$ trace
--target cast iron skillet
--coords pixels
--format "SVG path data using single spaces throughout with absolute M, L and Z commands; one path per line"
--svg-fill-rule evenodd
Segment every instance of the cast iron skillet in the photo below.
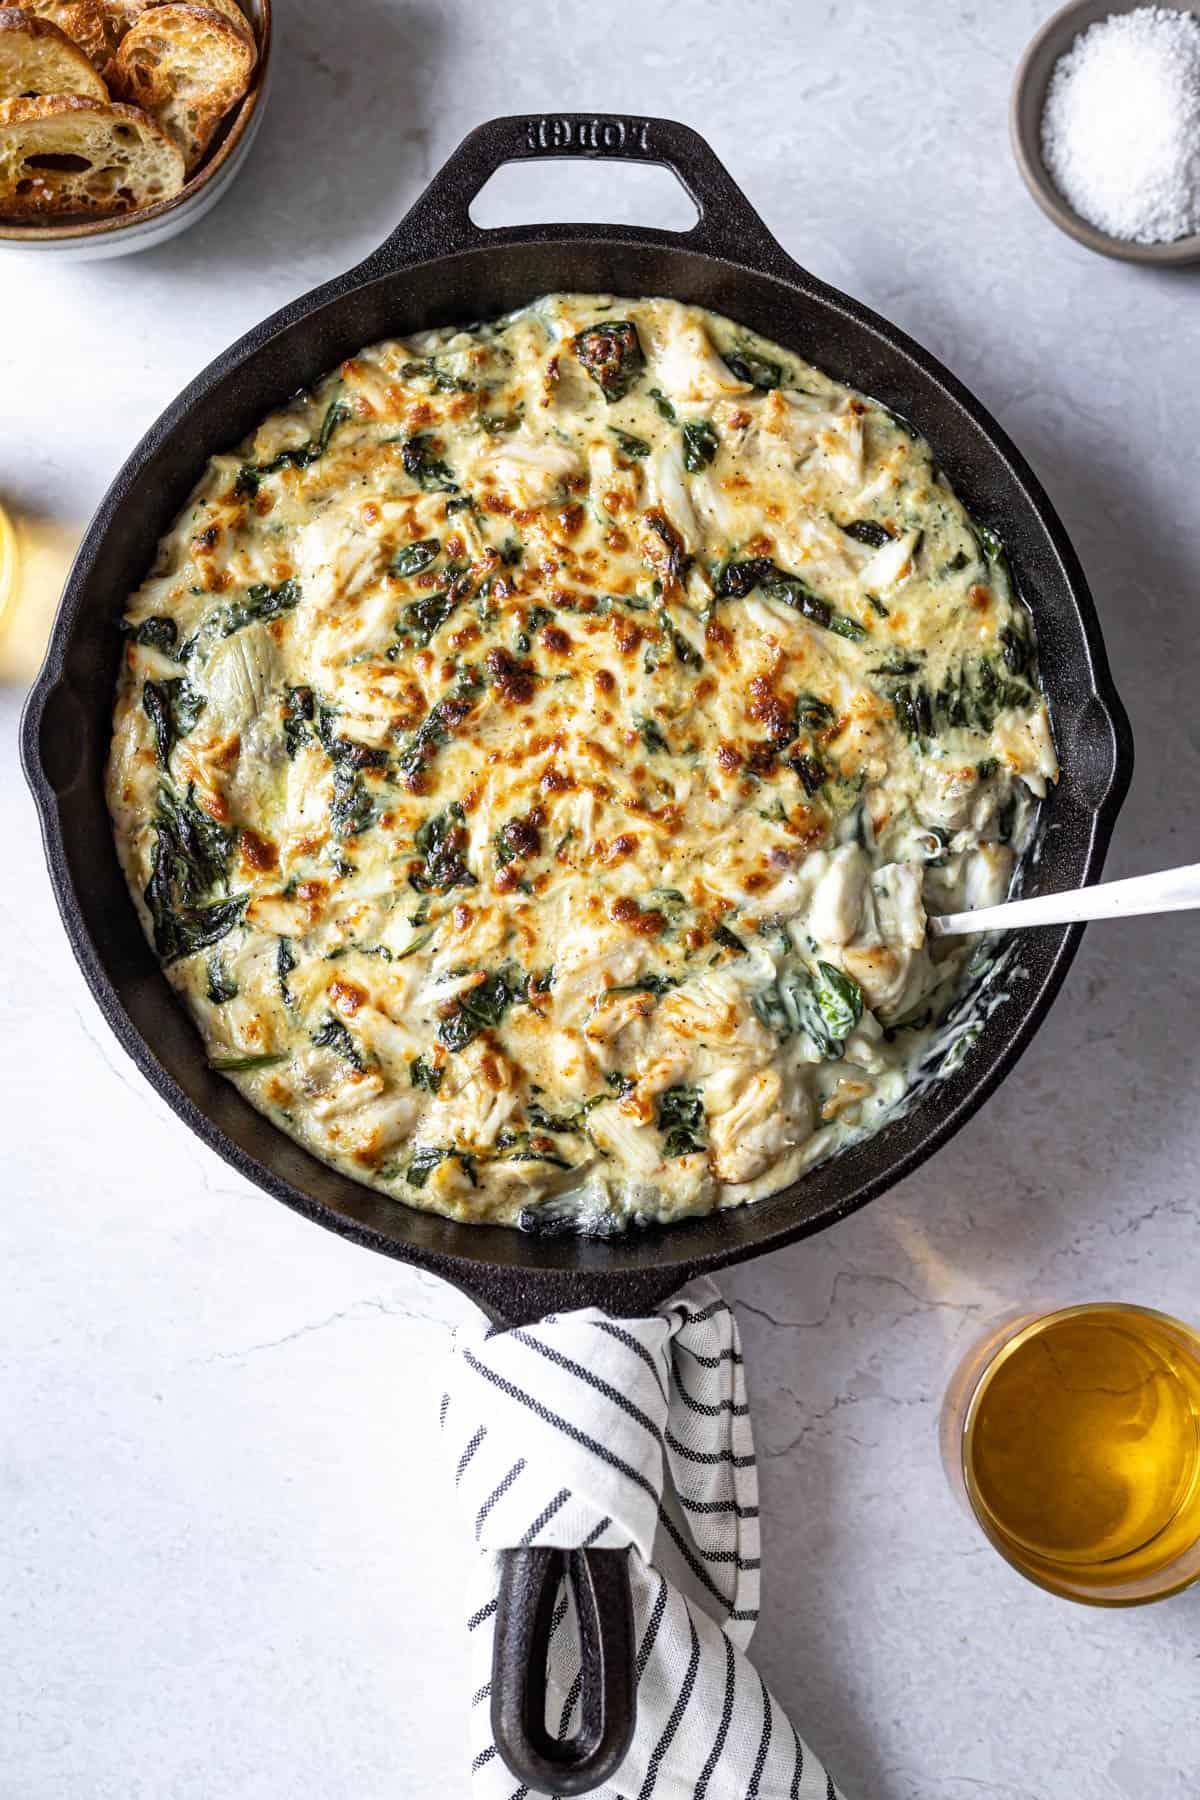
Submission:
M 1014 1063 L 1045 1016 L 1081 939 L 1081 926 L 1030 931 L 1021 942 L 1026 978 L 991 1016 L 957 1072 L 930 1089 L 908 1115 L 768 1200 L 721 1216 L 604 1241 L 466 1226 L 398 1205 L 313 1159 L 207 1068 L 199 1036 L 175 1001 L 143 937 L 116 861 L 103 790 L 123 600 L 150 568 L 157 543 L 209 459 L 347 355 L 380 338 L 501 313 L 551 289 L 670 295 L 732 316 L 877 398 L 921 429 L 969 510 L 1001 533 L 1034 616 L 1063 775 L 1044 812 L 1025 892 L 1050 892 L 1096 880 L 1132 770 L 1132 744 L 1082 570 L 1043 489 L 995 421 L 941 365 L 895 328 L 808 274 L 782 250 L 704 141 L 692 129 L 668 120 L 572 115 L 492 120 L 464 140 L 390 238 L 361 265 L 284 308 L 213 362 L 161 416 L 115 479 L 79 550 L 22 727 L 23 764 L 39 810 L 53 887 L 74 952 L 108 1024 L 158 1093 L 213 1150 L 276 1198 L 344 1237 L 428 1269 L 459 1286 L 495 1318 L 515 1322 L 594 1303 L 615 1314 L 641 1315 L 691 1277 L 795 1240 L 844 1217 L 914 1170 L 975 1112 Z M 565 1559 L 579 1604 L 585 1667 L 583 1726 L 570 1742 L 553 1742 L 544 1729 L 545 1644 L 551 1601 L 564 1565 L 558 1551 L 509 1552 L 497 1619 L 492 1715 L 501 1752 L 521 1782 L 571 1795 L 599 1785 L 621 1762 L 635 1724 L 626 1553 L 586 1551 Z M 691 194 L 701 218 L 686 234 L 617 226 L 561 225 L 481 231 L 467 209 L 489 176 L 509 159 L 601 156 L 667 165 Z

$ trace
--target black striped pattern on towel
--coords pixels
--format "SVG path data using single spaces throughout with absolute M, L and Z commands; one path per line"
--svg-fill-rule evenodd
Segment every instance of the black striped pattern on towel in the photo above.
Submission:
M 744 1655 L 758 1617 L 760 1554 L 757 1472 L 740 1345 L 734 1316 L 711 1283 L 701 1280 L 645 1319 L 615 1321 L 591 1309 L 508 1331 L 477 1324 L 458 1330 L 440 1415 L 450 1468 L 471 1535 L 481 1551 L 467 1611 L 475 1692 L 468 1725 L 472 1791 L 477 1800 L 527 1800 L 496 1752 L 490 1733 L 489 1704 L 498 1552 L 520 1545 L 630 1547 L 639 1705 L 638 1731 L 630 1755 L 602 1796 L 609 1800 L 842 1800 L 836 1788 Z M 569 1734 L 578 1722 L 580 1680 L 573 1602 L 564 1588 L 553 1610 L 547 1724 L 558 1735 Z

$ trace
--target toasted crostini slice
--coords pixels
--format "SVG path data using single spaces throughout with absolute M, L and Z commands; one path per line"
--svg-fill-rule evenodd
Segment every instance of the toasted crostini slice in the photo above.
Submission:
M 184 183 L 183 153 L 154 120 L 134 107 L 70 95 L 0 101 L 0 217 L 29 220 L 67 215 L 103 216 L 130 212 L 176 194 Z
M 103 74 L 110 55 L 101 0 L 0 0 L 0 9 L 25 11 L 52 22 L 81 50 L 95 69 Z
M 147 11 L 169 2 L 169 0 L 103 0 L 107 31 L 113 51 L 133 26 Z M 257 54 L 257 47 L 251 20 L 236 0 L 202 0 L 205 7 L 221 14 L 245 36 Z
M 52 22 L 29 11 L 6 7 L 0 10 L 0 100 L 66 93 L 107 101 L 109 92 L 85 53 Z
M 120 98 L 149 112 L 181 146 L 189 173 L 198 165 L 223 117 L 246 90 L 255 60 L 255 50 L 244 34 L 218 11 L 189 4 L 165 4 L 147 9 L 124 36 L 111 66 L 111 83 Z

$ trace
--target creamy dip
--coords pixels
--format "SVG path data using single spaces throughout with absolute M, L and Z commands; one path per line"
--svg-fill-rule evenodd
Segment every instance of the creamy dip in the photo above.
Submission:
M 400 1201 L 460 1218 L 603 1231 L 736 1205 L 778 1189 L 895 1110 L 960 988 L 970 944 L 925 942 L 925 916 L 1003 897 L 1056 763 L 1032 636 L 999 540 L 965 512 L 921 437 L 880 405 L 727 320 L 671 300 L 551 295 L 497 322 L 372 346 L 268 420 L 235 453 L 214 457 L 129 607 L 107 788 L 119 852 L 140 917 L 217 1070 L 317 1156 Z

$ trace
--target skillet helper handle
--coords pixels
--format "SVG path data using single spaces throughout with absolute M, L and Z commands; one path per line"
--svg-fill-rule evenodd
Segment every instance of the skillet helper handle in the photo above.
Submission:
M 601 159 L 662 165 L 675 175 L 698 208 L 698 223 L 687 232 L 636 230 L 638 239 L 655 238 L 763 267 L 791 266 L 789 259 L 705 139 L 688 125 L 662 118 L 595 113 L 564 113 L 502 116 L 480 125 L 461 142 L 390 237 L 361 266 L 360 273 L 370 278 L 431 258 L 504 242 L 509 229 L 481 229 L 470 219 L 469 207 L 491 176 L 507 162 L 543 159 Z M 600 235 L 622 227 L 547 225 L 541 229 L 546 238 Z M 529 227 L 518 227 L 516 234 L 528 240 Z
M 565 1796 L 586 1794 L 603 1785 L 623 1763 L 633 1738 L 637 1711 L 632 1612 L 626 1550 L 569 1550 L 540 1546 L 503 1551 L 496 1615 L 491 1690 L 491 1725 L 498 1752 L 516 1780 L 536 1791 Z M 573 1590 L 578 1618 L 581 1658 L 580 1727 L 571 1738 L 554 1738 L 545 1725 L 550 1630 L 557 1591 L 564 1575 Z

